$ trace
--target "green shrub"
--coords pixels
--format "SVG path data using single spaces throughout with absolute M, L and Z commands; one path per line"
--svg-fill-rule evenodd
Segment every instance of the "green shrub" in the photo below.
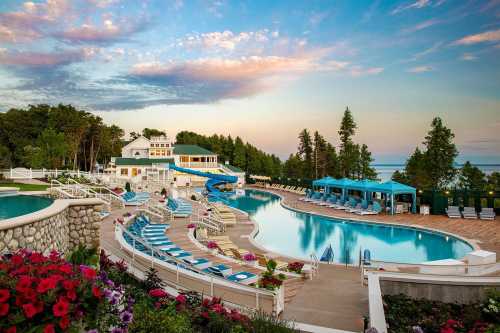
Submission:
M 175 306 L 172 304 L 164 308 L 158 309 L 151 305 L 151 302 L 143 301 L 134 305 L 134 317 L 135 319 L 129 327 L 129 332 L 134 333 L 189 333 L 194 332 L 191 326 L 190 319 L 186 313 L 177 313 Z
M 97 266 L 98 260 L 99 262 L 99 257 L 97 253 L 97 248 L 93 247 L 94 248 L 87 248 L 85 245 L 79 244 L 77 248 L 72 252 L 68 255 L 67 260 L 73 264 L 78 265 Z
M 251 317 L 251 327 L 252 327 L 250 332 L 255 333 L 298 333 L 299 331 L 295 330 L 293 322 L 278 318 L 278 317 L 266 314 L 267 313 L 259 311 L 254 313 Z
M 128 192 L 131 192 L 131 186 L 129 182 L 126 182 L 125 186 L 125 190 Z

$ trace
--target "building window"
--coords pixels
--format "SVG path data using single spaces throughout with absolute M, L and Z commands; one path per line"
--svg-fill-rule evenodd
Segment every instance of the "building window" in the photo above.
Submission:
M 164 144 L 160 144 L 160 147 L 164 147 Z
M 154 147 L 154 144 L 152 143 L 151 142 L 150 147 Z
M 128 176 L 128 168 L 121 168 L 120 172 L 122 176 Z

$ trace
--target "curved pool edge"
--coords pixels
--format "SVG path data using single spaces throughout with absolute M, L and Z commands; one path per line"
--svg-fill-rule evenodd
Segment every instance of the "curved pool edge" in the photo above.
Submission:
M 473 251 L 480 250 L 481 248 L 476 240 L 469 239 L 459 235 L 437 229 L 421 226 L 409 226 L 404 224 L 391 222 L 384 222 L 354 218 L 337 217 L 314 212 L 301 210 L 285 204 L 285 199 L 281 194 L 263 189 L 250 187 L 247 187 L 247 189 L 269 193 L 278 196 L 280 199 L 280 205 L 284 208 L 299 213 L 308 214 L 331 219 L 339 219 L 348 223 L 355 223 L 368 224 L 392 226 L 396 226 L 402 228 L 427 232 L 435 233 L 446 236 L 453 237 L 465 243 L 471 247 Z M 256 241 L 255 238 L 259 231 L 259 224 L 251 216 L 244 212 L 248 216 L 250 221 L 253 223 L 254 227 L 253 231 L 248 236 L 250 243 L 257 248 L 272 254 L 285 258 L 289 258 L 301 261 L 306 261 L 307 259 L 287 255 L 273 251 L 270 251 Z M 414 265 L 409 263 L 382 261 L 377 262 L 395 265 Z M 345 264 L 337 263 L 333 263 L 333 265 L 345 266 Z M 356 264 L 348 264 L 348 266 L 359 266 Z M 231 207 L 236 210 L 240 211 L 242 210 Z M 460 260 L 464 259 L 466 257 L 462 257 Z
M 82 199 L 55 199 L 52 204 L 44 208 L 31 213 L 18 216 L 7 219 L 1 220 L 0 225 L 0 231 L 14 228 L 30 224 L 56 215 L 60 213 L 70 206 L 81 205 L 101 204 L 105 203 L 100 199 L 96 198 L 86 198 Z

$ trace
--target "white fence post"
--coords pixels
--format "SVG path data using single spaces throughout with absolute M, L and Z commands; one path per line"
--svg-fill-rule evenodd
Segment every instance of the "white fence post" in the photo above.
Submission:
M 30 177 L 28 178 L 32 179 L 33 177 L 33 172 L 31 167 L 30 170 Z

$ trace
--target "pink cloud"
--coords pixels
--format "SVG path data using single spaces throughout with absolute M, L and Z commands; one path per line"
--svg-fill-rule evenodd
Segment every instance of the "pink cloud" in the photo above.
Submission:
M 92 43 L 90 42 L 101 43 L 110 42 L 119 40 L 142 29 L 143 25 L 142 23 L 136 23 L 117 25 L 110 19 L 104 19 L 102 26 L 97 26 L 89 24 L 83 24 L 82 26 L 71 28 L 61 32 L 55 33 L 54 36 L 71 42 Z
M 453 43 L 455 45 L 469 45 L 486 42 L 496 42 L 500 41 L 500 29 L 496 30 L 487 31 L 482 33 L 470 35 L 462 38 L 458 40 Z
M 73 63 L 82 61 L 92 55 L 93 51 L 90 49 L 83 49 L 75 51 L 66 51 L 55 53 L 25 52 L 12 52 L 0 49 L 0 64 L 6 65 L 21 66 L 35 68 L 50 67 L 54 67 L 66 65 Z
M 428 65 L 423 65 L 425 66 L 419 66 L 408 69 L 407 71 L 411 73 L 421 73 L 433 71 L 434 69 L 433 67 Z
M 354 66 L 350 68 L 350 74 L 355 77 L 370 75 L 376 75 L 381 73 L 385 70 L 384 69 L 383 67 L 378 67 L 364 68 L 360 66 Z
M 402 30 L 403 31 L 401 32 L 406 34 L 416 32 L 430 27 L 438 24 L 442 23 L 442 21 L 437 19 L 430 19 L 425 21 L 424 21 L 417 24 L 411 27 L 406 28 Z

